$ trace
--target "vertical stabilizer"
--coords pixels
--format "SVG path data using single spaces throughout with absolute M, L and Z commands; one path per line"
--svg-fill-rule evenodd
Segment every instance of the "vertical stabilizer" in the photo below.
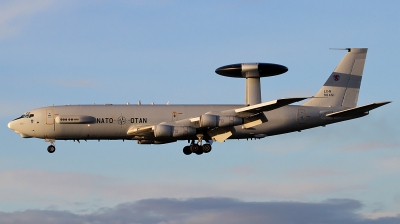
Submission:
M 347 48 L 348 51 L 339 64 L 319 91 L 312 99 L 311 99 L 302 105 L 307 106 L 334 107 L 342 107 L 351 108 L 357 105 L 358 98 L 366 56 L 367 52 L 367 48 Z

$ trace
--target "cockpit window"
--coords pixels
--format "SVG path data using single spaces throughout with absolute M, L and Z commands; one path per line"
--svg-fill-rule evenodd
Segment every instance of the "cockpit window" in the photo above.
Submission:
M 17 120 L 23 118 L 24 118 L 24 115 L 21 116 L 13 120 Z
M 30 118 L 34 117 L 34 114 L 30 114 L 30 112 L 26 112 L 26 113 L 15 119 L 13 120 L 17 120 L 23 118 Z
M 21 115 L 25 118 L 29 118 L 30 116 L 30 112 L 27 112 L 23 115 Z

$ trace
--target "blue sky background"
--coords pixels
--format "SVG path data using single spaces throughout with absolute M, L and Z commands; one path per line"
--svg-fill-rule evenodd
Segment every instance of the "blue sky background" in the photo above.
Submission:
M 50 0 L 24 1 L 0 1 L 0 149 L 0 223 L 26 216 L 37 223 L 45 223 L 44 217 L 55 217 L 66 222 L 101 220 L 105 223 L 128 220 L 143 223 L 171 222 L 184 223 L 218 223 L 232 216 L 231 223 L 255 222 L 288 223 L 292 221 L 335 223 L 338 219 L 342 223 L 400 223 L 400 129 L 398 125 L 399 67 L 400 3 L 396 1 L 196 1 L 54 1 Z M 227 78 L 215 74 L 214 69 L 228 64 L 247 62 L 262 62 L 283 64 L 290 69 L 283 75 L 262 79 L 262 101 L 285 97 L 311 96 L 317 92 L 346 52 L 327 50 L 339 47 L 369 47 L 358 105 L 390 100 L 394 102 L 374 111 L 367 117 L 316 129 L 253 141 L 235 140 L 214 144 L 212 153 L 201 156 L 185 156 L 181 151 L 186 142 L 163 145 L 138 145 L 133 141 L 98 141 L 80 142 L 58 141 L 56 154 L 46 152 L 47 143 L 39 139 L 24 139 L 7 128 L 7 123 L 28 110 L 51 105 L 106 103 L 120 104 L 141 102 L 145 104 L 182 104 L 219 104 L 244 103 L 244 80 Z

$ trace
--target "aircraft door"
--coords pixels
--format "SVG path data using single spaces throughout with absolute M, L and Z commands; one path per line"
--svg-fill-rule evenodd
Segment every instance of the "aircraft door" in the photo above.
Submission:
M 183 113 L 176 112 L 172 112 L 172 121 L 178 121 L 179 119 L 179 117 L 178 116 Z
M 53 125 L 54 123 L 54 118 L 53 109 L 46 109 L 46 124 L 49 125 Z
M 305 124 L 306 122 L 306 113 L 305 109 L 298 109 L 297 118 L 298 123 L 301 124 Z
M 29 119 L 30 119 L 29 122 L 31 124 L 29 124 L 31 128 L 32 131 L 35 131 L 35 123 L 36 123 L 35 119 L 34 114 L 30 114 Z

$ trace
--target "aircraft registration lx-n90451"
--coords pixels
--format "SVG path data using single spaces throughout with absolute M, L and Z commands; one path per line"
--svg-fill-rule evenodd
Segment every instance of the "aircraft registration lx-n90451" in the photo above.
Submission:
M 245 105 L 140 105 L 80 105 L 52 106 L 32 110 L 9 123 L 8 127 L 24 138 L 41 138 L 50 143 L 47 149 L 52 154 L 55 150 L 54 141 L 59 140 L 137 140 L 138 144 L 161 144 L 175 142 L 179 140 L 187 140 L 189 145 L 183 148 L 184 154 L 188 155 L 192 153 L 200 154 L 210 152 L 212 141 L 223 142 L 228 139 L 239 139 L 260 138 L 297 131 L 362 117 L 369 114 L 369 111 L 391 102 L 379 102 L 357 107 L 357 103 L 362 76 L 367 52 L 367 48 L 347 48 L 347 53 L 316 95 L 301 105 L 288 105 L 308 98 L 291 98 L 279 99 L 267 102 L 261 102 L 261 95 L 260 78 L 282 74 L 288 70 L 285 66 L 267 63 L 248 63 L 227 65 L 217 69 L 216 73 L 224 76 L 240 78 L 246 78 L 246 88 Z

